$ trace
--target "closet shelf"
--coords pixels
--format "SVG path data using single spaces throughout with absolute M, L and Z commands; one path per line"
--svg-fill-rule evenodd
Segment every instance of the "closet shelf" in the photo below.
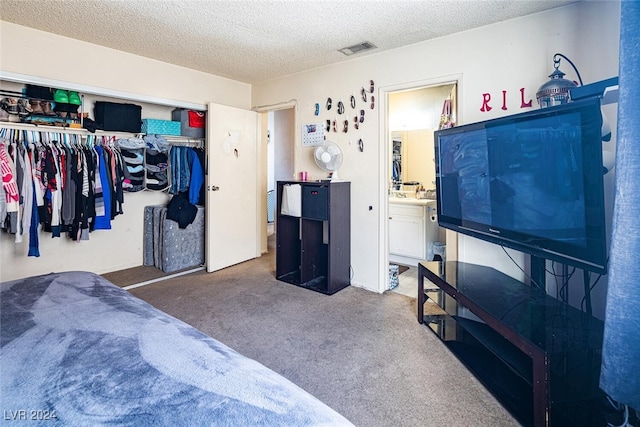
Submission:
M 0 95 L 4 97 L 18 98 L 27 99 L 33 99 L 35 98 L 30 98 L 26 96 L 21 92 L 6 90 L 2 89 L 4 90 L 0 90 Z

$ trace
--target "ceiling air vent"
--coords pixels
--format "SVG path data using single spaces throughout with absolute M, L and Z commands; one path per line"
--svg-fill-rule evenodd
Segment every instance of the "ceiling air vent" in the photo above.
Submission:
M 377 46 L 369 42 L 365 42 L 340 49 L 339 48 L 339 52 L 343 53 L 345 55 L 349 56 L 358 53 L 373 49 L 375 49 Z

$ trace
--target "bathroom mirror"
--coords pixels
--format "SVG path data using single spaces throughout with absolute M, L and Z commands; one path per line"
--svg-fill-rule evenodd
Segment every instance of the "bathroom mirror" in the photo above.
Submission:
M 454 82 L 408 90 L 399 91 L 390 93 L 388 97 L 389 105 L 388 122 L 390 131 L 389 146 L 391 172 L 389 176 L 390 188 L 395 188 L 392 181 L 401 182 L 419 182 L 426 190 L 435 189 L 434 141 L 433 136 L 434 131 L 439 128 L 443 113 L 443 106 L 446 100 L 453 100 L 453 114 L 455 118 L 455 102 L 457 86 Z
M 393 189 L 400 190 L 410 190 L 411 186 L 404 185 L 403 188 L 399 188 L 399 183 L 408 183 L 419 182 L 426 190 L 435 189 L 434 137 L 434 133 L 435 129 L 416 129 L 418 130 L 392 131 L 392 153 L 391 172 L 390 177 L 395 185 Z

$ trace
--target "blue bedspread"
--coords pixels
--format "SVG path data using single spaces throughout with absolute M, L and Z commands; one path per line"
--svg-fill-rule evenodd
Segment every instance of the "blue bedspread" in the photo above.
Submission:
M 164 425 L 219 426 L 330 426 L 351 425 L 345 418 L 288 380 L 255 361 L 240 354 L 183 322 L 155 308 L 95 274 L 83 272 L 70 272 L 33 277 L 0 284 L 1 322 L 0 359 L 0 410 L 4 420 L 30 419 L 30 425 L 98 425 L 160 426 Z

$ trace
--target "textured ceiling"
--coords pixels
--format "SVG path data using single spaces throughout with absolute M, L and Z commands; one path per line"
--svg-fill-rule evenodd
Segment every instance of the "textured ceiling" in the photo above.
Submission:
M 464 1 L 460 0 L 402 0 L 386 1 L 349 0 L 343 1 L 205 0 L 0 0 L 0 16 L 2 20 L 225 77 L 249 83 L 254 83 L 418 42 L 565 5 L 575 1 L 485 0 Z M 337 50 L 364 41 L 373 42 L 377 49 L 347 57 Z

